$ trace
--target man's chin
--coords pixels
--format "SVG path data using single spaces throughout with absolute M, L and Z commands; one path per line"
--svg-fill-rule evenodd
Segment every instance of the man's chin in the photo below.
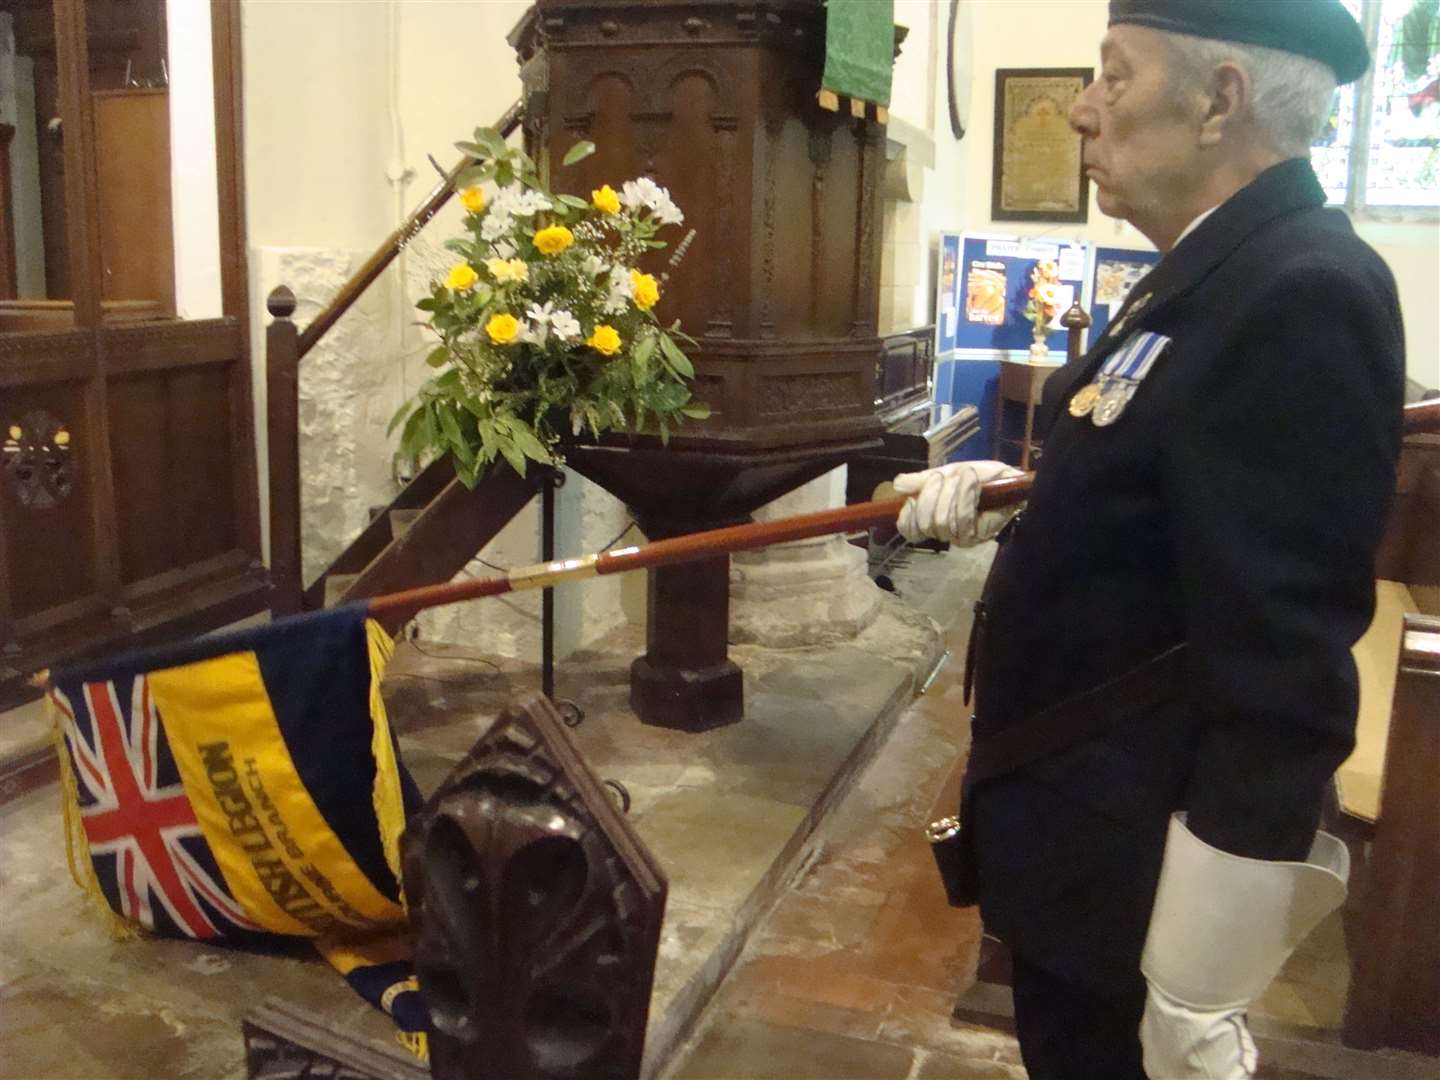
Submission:
M 1100 212 L 1109 217 L 1130 220 L 1130 209 L 1124 201 L 1102 187 L 1097 189 L 1096 196 L 1096 202 Z

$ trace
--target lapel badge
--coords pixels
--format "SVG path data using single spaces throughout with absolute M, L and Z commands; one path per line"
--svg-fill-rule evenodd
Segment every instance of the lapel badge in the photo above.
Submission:
M 1129 318 L 1143 309 L 1151 299 L 1153 294 L 1145 292 L 1130 304 L 1124 310 L 1107 328 L 1107 336 L 1117 334 L 1121 331 Z

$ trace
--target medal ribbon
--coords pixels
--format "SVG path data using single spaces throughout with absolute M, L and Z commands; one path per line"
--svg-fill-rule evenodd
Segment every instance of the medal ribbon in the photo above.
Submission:
M 1122 378 L 1132 382 L 1138 382 L 1144 379 L 1171 339 L 1164 335 L 1148 332 L 1138 332 L 1127 343 L 1107 360 L 1100 374 L 1100 381 L 1108 381 L 1113 378 Z

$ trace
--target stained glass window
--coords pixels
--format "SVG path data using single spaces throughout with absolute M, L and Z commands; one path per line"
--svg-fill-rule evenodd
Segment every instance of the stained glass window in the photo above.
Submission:
M 1440 206 L 1440 48 L 1440 6 L 1433 0 L 1383 0 L 1374 74 L 1374 110 L 1372 116 L 1366 202 L 1376 206 Z
M 1355 136 L 1355 84 L 1350 84 L 1336 89 L 1327 122 L 1312 148 L 1312 163 L 1331 203 L 1345 203 L 1349 185 L 1351 149 Z M 1358 21 L 1363 21 L 1362 0 L 1341 0 Z
M 1330 202 L 1340 204 L 1345 202 L 1349 181 L 1351 146 L 1354 140 L 1355 110 L 1355 89 L 1352 84 L 1336 89 L 1332 102 L 1329 119 L 1312 148 L 1312 163 Z
M 1376 64 L 1361 82 L 1337 89 L 1329 120 L 1312 149 L 1312 161 L 1331 203 L 1345 203 L 1359 163 L 1355 155 L 1364 152 L 1367 185 L 1362 197 L 1350 200 L 1353 206 L 1398 207 L 1440 206 L 1440 4 L 1435 0 L 1342 0 L 1358 20 L 1364 21 L 1365 7 L 1378 8 L 1378 37 L 1375 50 Z M 1367 82 L 1374 88 L 1367 147 L 1355 147 L 1357 87 Z

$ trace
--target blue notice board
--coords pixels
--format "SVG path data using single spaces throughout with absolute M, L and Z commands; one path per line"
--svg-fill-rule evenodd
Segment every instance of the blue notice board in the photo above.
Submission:
M 1129 249 L 1098 246 L 1094 250 L 1090 281 L 1091 301 L 1089 307 L 1092 320 L 1088 341 L 1092 344 L 1098 340 L 1135 286 L 1161 259 L 1160 253 L 1152 249 Z
M 1033 328 L 1024 315 L 1031 283 L 1031 272 L 1042 259 L 1058 262 L 1062 295 L 1047 343 L 1063 359 L 1067 338 L 1058 320 L 1076 299 L 1088 307 L 1091 276 L 1089 244 L 1081 242 L 1063 242 L 990 233 L 941 234 L 936 310 L 938 359 L 955 358 L 998 360 L 1002 354 L 1026 354 L 1033 339 Z

